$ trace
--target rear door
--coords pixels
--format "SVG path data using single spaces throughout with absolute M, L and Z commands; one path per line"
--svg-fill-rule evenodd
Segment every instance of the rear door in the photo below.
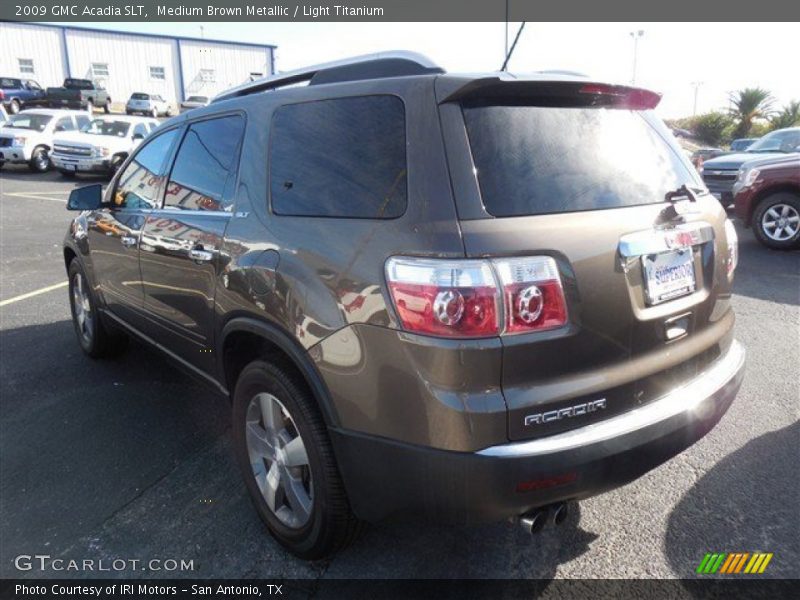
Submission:
M 568 307 L 568 325 L 544 331 L 503 336 L 503 389 L 509 410 L 509 438 L 522 439 L 555 433 L 616 414 L 652 400 L 699 371 L 717 341 L 732 321 L 727 304 L 731 284 L 715 262 L 715 236 L 724 243 L 724 214 L 718 202 L 705 193 L 695 172 L 682 156 L 664 125 L 648 111 L 635 109 L 627 102 L 616 103 L 591 92 L 580 95 L 583 84 L 545 90 L 517 85 L 506 92 L 498 85 L 485 97 L 478 92 L 440 106 L 466 252 L 469 257 L 550 256 L 556 261 Z M 577 410 L 581 418 L 571 418 L 570 408 L 603 399 L 605 408 L 594 411 Z M 669 194 L 685 199 L 677 203 L 684 215 L 679 217 L 666 199 Z
M 143 227 L 140 260 L 140 266 L 144 290 L 144 308 L 149 320 L 148 332 L 185 361 L 206 372 L 212 372 L 214 361 L 212 356 L 215 291 L 216 282 L 224 265 L 219 256 L 224 234 L 231 214 L 236 184 L 239 153 L 245 125 L 244 116 L 238 113 L 214 117 L 192 123 L 187 127 L 171 168 L 162 205 L 148 214 Z

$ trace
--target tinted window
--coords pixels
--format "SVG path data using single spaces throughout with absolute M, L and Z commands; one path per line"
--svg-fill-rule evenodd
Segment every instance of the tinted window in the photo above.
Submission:
M 392 96 L 372 96 L 368 97 L 337 99 L 285 106 L 276 111 L 272 126 L 270 149 L 270 184 L 272 208 L 275 213 L 285 215 L 363 218 L 392 218 L 402 215 L 405 210 L 407 197 L 404 105 L 399 98 Z
M 786 129 L 775 131 L 761 138 L 747 149 L 750 152 L 783 152 L 785 153 L 797 151 L 800 146 L 800 129 Z
M 140 93 L 134 93 L 131 95 L 131 99 L 138 100 L 146 100 L 150 99 L 148 94 Z
M 603 209 L 663 202 L 666 193 L 684 185 L 695 186 L 699 184 L 676 151 L 640 113 L 621 109 L 540 107 L 536 106 L 483 106 L 463 109 L 483 201 L 487 212 L 498 217 Z
M 151 208 L 159 206 L 158 191 L 163 180 L 165 163 L 171 148 L 177 136 L 178 130 L 174 129 L 151 139 L 143 145 L 131 162 L 120 175 L 113 199 L 114 204 L 119 207 L 132 208 Z
M 133 132 L 133 136 L 139 135 L 143 138 L 148 135 L 148 131 L 146 125 L 143 123 L 139 123 L 135 125 Z
M 240 116 L 235 115 L 192 124 L 187 131 L 176 157 L 167 188 L 165 199 L 165 208 L 174 208 L 196 210 L 230 210 L 232 202 L 232 188 L 234 184 L 239 145 L 244 131 L 244 119 Z
M 82 129 L 89 124 L 90 120 L 88 116 L 86 115 L 77 115 L 75 118 L 77 125 L 77 129 Z

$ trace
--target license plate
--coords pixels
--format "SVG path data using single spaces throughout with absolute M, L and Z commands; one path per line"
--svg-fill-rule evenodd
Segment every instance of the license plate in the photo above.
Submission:
M 76 171 L 77 169 L 76 165 L 72 164 L 65 164 L 65 170 L 70 171 Z
M 648 304 L 653 306 L 694 292 L 696 288 L 693 253 L 689 247 L 680 250 L 657 254 L 642 256 L 645 288 Z

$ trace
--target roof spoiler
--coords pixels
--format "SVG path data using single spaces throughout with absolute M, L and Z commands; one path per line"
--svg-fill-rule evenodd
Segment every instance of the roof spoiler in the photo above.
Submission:
M 446 91 L 441 103 L 452 102 L 488 102 L 499 101 L 511 103 L 528 104 L 532 102 L 544 106 L 628 108 L 634 110 L 643 110 L 655 108 L 660 101 L 662 95 L 649 90 L 635 87 L 594 82 L 580 76 L 553 79 L 552 74 L 542 73 L 529 78 L 519 79 L 501 75 L 475 79 L 455 89 Z

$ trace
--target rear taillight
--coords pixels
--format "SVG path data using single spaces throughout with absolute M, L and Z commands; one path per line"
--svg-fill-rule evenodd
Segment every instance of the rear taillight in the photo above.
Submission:
M 733 278 L 735 270 L 738 264 L 738 237 L 733 222 L 729 219 L 725 219 L 725 229 L 727 244 L 727 250 L 726 263 L 727 273 L 729 280 Z
M 405 257 L 392 257 L 387 262 L 386 269 L 388 286 L 398 315 L 405 329 L 438 336 L 464 338 L 531 332 L 563 326 L 567 321 L 567 310 L 559 274 L 554 260 L 549 257 L 538 257 L 484 260 L 446 260 Z
M 555 261 L 550 257 L 531 257 L 525 258 L 504 259 L 493 261 L 503 291 L 505 312 L 505 333 L 518 333 L 555 328 L 565 325 L 567 321 L 567 309 L 560 278 Z
M 405 329 L 418 332 L 450 337 L 486 337 L 497 334 L 499 321 L 496 284 L 489 263 L 485 261 L 458 261 L 406 258 L 392 258 L 386 263 L 387 280 L 398 315 Z

